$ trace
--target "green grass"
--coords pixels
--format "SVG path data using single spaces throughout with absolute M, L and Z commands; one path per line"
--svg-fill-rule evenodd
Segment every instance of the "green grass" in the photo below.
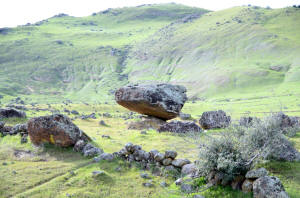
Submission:
M 6 136 L 0 139 L 0 174 L 4 176 L 5 180 L 0 180 L 0 196 L 7 197 L 14 195 L 17 197 L 64 197 L 68 194 L 74 197 L 151 197 L 178 198 L 184 196 L 188 196 L 180 192 L 180 189 L 173 184 L 174 180 L 172 177 L 157 177 L 153 176 L 154 188 L 144 188 L 141 183 L 148 181 L 143 179 L 138 175 L 143 171 L 135 166 L 129 167 L 128 164 L 120 160 L 116 160 L 112 162 L 90 163 L 93 160 L 85 158 L 79 154 L 74 152 L 70 149 L 61 149 L 49 146 L 44 149 L 40 149 L 32 146 L 30 142 L 25 144 L 20 144 L 21 136 Z M 202 140 L 202 136 L 206 134 L 193 136 L 187 135 L 179 135 L 168 133 L 159 133 L 153 130 L 148 130 L 146 135 L 141 135 L 139 130 L 127 130 L 127 123 L 133 120 L 124 120 L 119 117 L 130 112 L 125 109 L 116 105 L 102 104 L 101 105 L 93 104 L 86 105 L 82 104 L 72 104 L 68 106 L 59 104 L 53 104 L 50 109 L 57 109 L 62 110 L 66 108 L 70 110 L 75 109 L 82 114 L 88 114 L 95 111 L 98 119 L 81 120 L 77 118 L 74 122 L 93 139 L 94 143 L 103 148 L 105 152 L 114 152 L 118 151 L 128 142 L 141 145 L 144 150 L 148 151 L 155 148 L 162 152 L 166 150 L 177 150 L 180 158 L 187 158 L 191 160 L 196 160 L 198 155 L 197 146 L 197 142 Z M 259 104 L 256 98 L 250 99 L 245 102 L 239 102 L 238 98 L 230 98 L 230 103 L 223 98 L 218 100 L 213 99 L 201 102 L 194 103 L 188 102 L 184 107 L 183 112 L 192 114 L 193 118 L 198 118 L 200 114 L 204 111 L 212 109 L 227 109 L 233 108 L 231 114 L 235 120 L 245 113 L 250 110 L 252 115 L 261 116 L 264 114 L 257 113 L 255 105 L 249 107 L 249 102 L 253 101 L 254 104 Z M 299 191 L 300 178 L 298 176 L 299 163 L 270 162 L 259 166 L 264 166 L 274 175 L 279 176 L 291 198 L 296 198 Z M 214 187 L 201 193 L 206 197 L 251 197 L 251 194 L 247 194 L 222 187 Z M 17 150 L 31 150 L 35 155 L 22 158 L 16 157 L 13 153 Z M 91 172 L 96 170 L 101 170 L 105 171 L 106 175 L 95 180 L 91 175 Z M 50 111 L 33 112 L 33 110 L 27 111 L 28 117 L 50 114 Z M 259 110 L 267 112 L 279 108 L 275 101 L 269 110 L 267 105 L 262 105 Z M 291 138 L 298 150 L 300 149 L 300 131 L 295 137 Z M 114 117 L 108 118 L 100 116 L 97 114 L 106 112 L 110 113 Z M 161 181 L 165 181 L 171 185 L 167 188 L 163 188 L 159 185 Z M 275 98 L 260 99 L 263 104 L 268 101 L 270 102 Z M 103 119 L 108 126 L 100 126 L 98 122 Z M 17 120 L 6 120 L 8 124 L 15 124 Z M 101 135 L 109 135 L 111 139 L 102 138 Z M 221 130 L 217 130 L 208 132 L 213 135 Z M 121 172 L 114 170 L 118 167 L 123 167 Z M 48 105 L 37 105 L 41 108 L 46 108 Z M 279 97 L 280 100 L 290 101 L 283 98 Z M 8 165 L 1 165 L 4 161 Z M 24 122 L 24 120 L 19 120 L 19 122 Z M 70 173 L 75 171 L 75 175 Z

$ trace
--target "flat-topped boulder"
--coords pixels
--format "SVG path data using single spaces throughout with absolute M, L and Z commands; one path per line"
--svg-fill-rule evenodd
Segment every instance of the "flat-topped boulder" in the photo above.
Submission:
M 182 86 L 177 85 L 165 84 L 151 84 L 149 85 L 132 85 L 123 87 L 119 89 L 115 92 L 115 99 L 118 104 L 128 109 L 139 113 L 156 117 L 161 119 L 166 120 L 172 119 L 178 116 L 183 106 L 187 99 L 186 92 L 186 88 Z
M 56 115 L 36 117 L 28 121 L 28 133 L 33 144 L 38 145 L 46 143 L 54 144 L 63 147 L 73 146 L 78 140 L 82 140 L 87 141 L 91 139 L 74 124 L 72 122 L 67 116 L 60 114 L 56 114 Z

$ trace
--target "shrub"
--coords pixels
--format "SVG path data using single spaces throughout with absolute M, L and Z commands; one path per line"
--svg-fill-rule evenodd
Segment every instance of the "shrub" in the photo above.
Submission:
M 216 137 L 208 136 L 204 142 L 199 147 L 199 162 L 197 163 L 202 174 L 207 177 L 211 172 L 220 173 L 225 177 L 227 181 L 232 181 L 236 175 L 244 175 L 256 161 L 269 159 L 289 161 L 300 160 L 300 155 L 283 133 L 281 122 L 278 122 L 278 117 L 272 115 L 261 120 L 256 119 L 250 127 L 245 127 L 238 125 L 233 126 L 227 129 L 227 130 Z M 291 130 L 296 131 L 294 127 L 291 127 Z
M 244 155 L 242 151 L 241 145 L 238 141 L 238 138 L 234 137 L 232 133 L 222 133 L 220 137 L 216 138 L 207 138 L 204 144 L 200 145 L 199 162 L 197 163 L 202 174 L 206 176 L 212 172 L 216 172 L 224 174 L 227 181 L 233 180 L 235 176 L 240 175 L 245 173 L 249 169 L 244 165 L 248 162 Z

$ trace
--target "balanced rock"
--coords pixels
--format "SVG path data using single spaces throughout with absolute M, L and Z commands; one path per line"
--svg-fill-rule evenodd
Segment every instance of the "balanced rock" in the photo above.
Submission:
M 90 141 L 90 138 L 83 132 L 74 124 L 72 122 L 67 116 L 60 114 L 55 114 L 57 115 L 45 116 L 30 119 L 28 122 L 28 133 L 33 144 L 38 145 L 44 143 L 48 143 L 57 145 L 63 147 L 74 146 L 77 141 L 81 139 L 85 141 Z
M 172 119 L 178 116 L 183 106 L 187 99 L 186 92 L 186 88 L 182 86 L 177 85 L 165 84 L 152 84 L 150 85 L 140 85 L 126 86 L 119 89 L 115 92 L 115 98 L 117 103 L 122 106 L 130 110 L 143 114 L 157 117 L 166 120 Z
M 201 117 L 199 121 L 200 125 L 205 129 L 211 129 L 224 128 L 228 127 L 231 121 L 231 117 L 226 115 L 226 114 L 224 111 L 220 110 L 216 111 L 212 111 L 204 112 Z
M 162 125 L 158 130 L 160 132 L 166 131 L 170 132 L 179 133 L 196 132 L 201 132 L 202 130 L 196 123 L 188 121 L 181 121 L 176 120 L 169 122 Z
M 21 111 L 11 108 L 3 108 L 5 109 L 0 109 L 0 118 L 10 118 L 12 117 L 25 118 L 26 116 L 25 112 Z

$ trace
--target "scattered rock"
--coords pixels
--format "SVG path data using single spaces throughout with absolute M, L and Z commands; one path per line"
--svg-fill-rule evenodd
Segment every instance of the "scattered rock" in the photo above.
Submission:
M 177 157 L 177 152 L 176 151 L 172 151 L 168 150 L 166 151 L 165 152 L 165 158 L 169 158 L 174 159 Z
M 154 184 L 150 183 L 143 183 L 143 186 L 146 187 L 154 187 Z
M 220 110 L 216 111 L 212 111 L 204 112 L 201 117 L 199 121 L 200 125 L 205 129 L 211 129 L 224 128 L 228 127 L 231 122 L 231 118 L 230 116 L 226 116 L 226 114 L 224 111 Z
M 179 114 L 180 119 L 185 120 L 190 120 L 191 119 L 191 115 L 190 114 L 186 114 L 181 112 Z
M 154 84 L 150 85 L 142 85 L 126 86 L 119 89 L 115 92 L 115 98 L 117 103 L 122 106 L 136 112 L 143 114 L 157 117 L 163 120 L 168 120 L 174 118 L 178 116 L 180 111 L 187 99 L 186 90 L 183 86 L 167 84 Z
M 92 174 L 93 177 L 97 177 L 100 176 L 105 175 L 105 172 L 103 171 L 93 171 Z
M 103 153 L 103 150 L 94 146 L 93 145 L 88 143 L 89 144 L 86 144 L 82 151 L 84 156 L 89 157 L 93 156 L 100 155 Z
M 22 118 L 26 118 L 26 116 L 25 112 L 21 111 L 11 108 L 2 108 L 4 109 L 0 109 L 0 118 L 10 118 L 15 117 Z
M 281 66 L 275 65 L 277 66 L 270 66 L 269 69 L 275 71 L 279 72 L 280 71 L 284 68 Z
M 78 152 L 82 152 L 87 143 L 86 142 L 82 140 L 78 140 L 75 144 L 73 148 L 74 151 Z
M 168 187 L 169 186 L 166 182 L 162 181 L 164 182 L 160 182 L 160 186 L 163 187 Z
M 161 153 L 157 153 L 154 157 L 155 161 L 160 162 L 162 162 L 164 160 L 165 156 L 165 155 Z
M 130 122 L 128 126 L 128 129 L 133 130 L 146 130 L 153 129 L 158 130 L 162 125 L 166 123 L 165 121 L 158 118 L 152 117 L 153 116 L 148 116 L 146 117 L 142 117 L 142 120 L 140 121 Z
M 85 141 L 90 141 L 91 139 L 74 124 L 71 121 L 67 116 L 60 114 L 54 114 L 56 115 L 38 117 L 36 118 L 32 118 L 28 123 L 28 133 L 30 137 L 32 144 L 39 145 L 46 142 L 57 145 L 63 147 L 74 146 L 77 141 L 81 139 Z
M 194 178 L 195 178 L 199 176 L 199 171 L 195 164 L 193 163 L 189 164 L 187 164 L 183 166 L 181 172 L 182 176 L 188 176 Z
M 102 120 L 99 122 L 99 125 L 104 126 L 109 126 L 104 122 L 106 121 Z
M 182 185 L 181 183 L 181 191 L 185 193 L 192 193 L 194 190 L 192 185 L 190 184 L 183 183 Z
M 253 188 L 253 181 L 249 179 L 247 179 L 243 182 L 242 187 L 242 191 L 246 193 L 248 193 L 252 192 Z
M 176 167 L 182 168 L 184 165 L 192 163 L 187 159 L 176 159 L 172 161 L 172 165 Z
M 108 153 L 103 153 L 97 158 L 101 159 L 98 161 L 103 160 L 111 161 L 115 158 L 114 157 L 112 154 Z
M 266 176 L 268 175 L 268 171 L 264 168 L 258 168 L 260 169 L 251 170 L 247 172 L 245 177 L 248 179 L 256 179 L 261 177 Z
M 21 138 L 21 144 L 24 144 L 28 142 L 28 135 L 27 134 L 23 134 Z
M 204 196 L 200 195 L 194 195 L 193 198 L 206 198 Z
M 147 131 L 141 131 L 140 134 L 146 135 L 147 133 Z
M 18 124 L 14 126 L 10 132 L 11 135 L 14 135 L 22 132 L 24 133 L 28 133 L 28 128 L 27 124 Z
M 197 124 L 193 122 L 184 121 L 182 121 L 175 120 L 168 123 L 166 123 L 159 128 L 158 131 L 161 132 L 165 131 L 177 133 L 197 132 L 201 132 L 202 130 Z
M 112 139 L 111 138 L 109 135 L 102 135 L 102 138 Z
M 175 183 L 177 185 L 182 185 L 183 181 L 183 178 L 180 178 L 176 180 Z
M 277 177 L 269 176 L 263 176 L 265 177 L 261 177 L 254 181 L 253 186 L 253 197 L 256 198 L 279 198 L 289 198 L 288 194 L 286 193 L 284 188 L 281 182 Z
M 151 179 L 151 177 L 146 173 L 142 173 L 140 174 L 141 178 L 147 179 Z
M 72 109 L 71 114 L 78 115 L 79 115 L 79 112 L 75 110 L 73 110 Z
M 172 164 L 172 159 L 170 158 L 165 158 L 162 162 L 162 163 L 164 166 L 168 166 Z

